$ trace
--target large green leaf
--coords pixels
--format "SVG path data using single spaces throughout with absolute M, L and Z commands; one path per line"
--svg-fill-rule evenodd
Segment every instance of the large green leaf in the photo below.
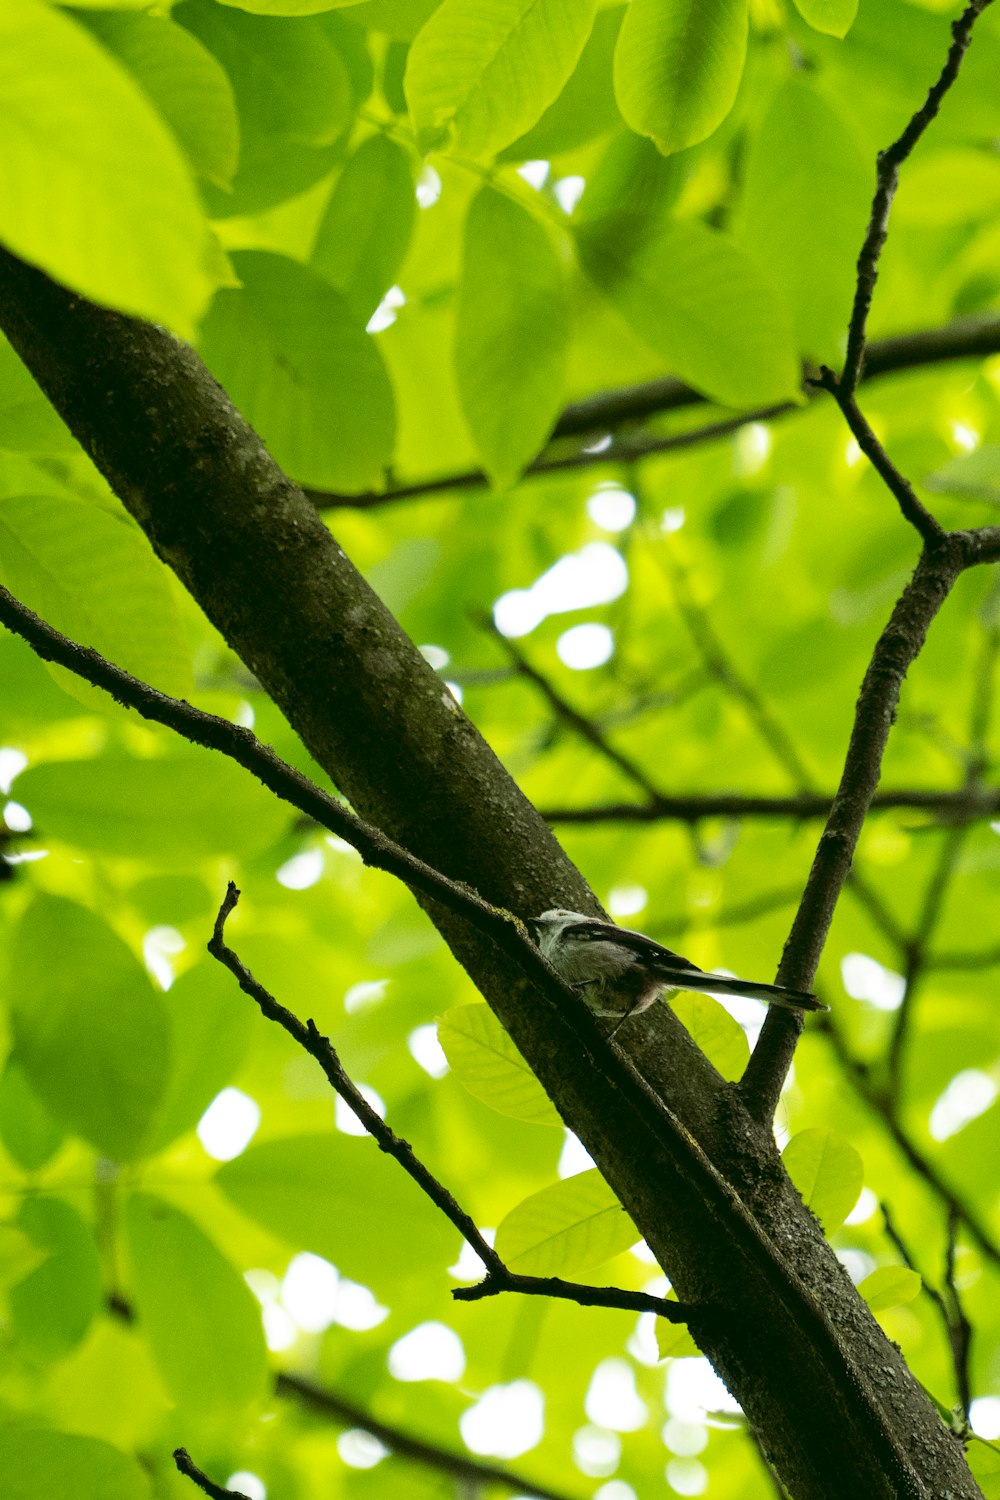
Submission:
M 182 697 L 192 691 L 190 656 L 165 568 L 154 556 L 145 537 L 130 520 L 58 493 L 12 495 L 0 500 L 0 579 L 15 595 L 63 633 L 86 646 L 90 646 L 163 691 Z M 113 701 L 63 669 L 52 668 L 59 684 L 90 706 L 105 708 Z
M 919 1295 L 922 1285 L 920 1274 L 905 1266 L 882 1266 L 873 1271 L 858 1284 L 858 1291 L 873 1312 L 879 1312 L 911 1301 Z
M 854 293 L 857 253 L 865 232 L 874 184 L 874 169 L 857 144 L 848 124 L 810 83 L 793 78 L 779 92 L 751 142 L 746 171 L 743 243 L 780 291 L 792 313 L 801 351 L 816 360 L 835 364 L 841 355 Z
M 615 1256 L 637 1242 L 640 1234 L 606 1182 L 596 1169 L 590 1169 L 545 1188 L 524 1200 L 508 1213 L 497 1230 L 496 1249 L 510 1269 L 520 1274 L 549 1275 L 578 1274 Z
M 18 452 L 63 453 L 78 451 L 76 441 L 7 341 L 0 338 L 0 448 Z
M 288 1137 L 254 1144 L 218 1171 L 215 1181 L 231 1201 L 252 1219 L 291 1243 L 327 1257 L 352 1278 L 390 1294 L 394 1286 L 413 1278 L 441 1273 L 456 1253 L 457 1233 L 396 1163 L 381 1154 L 373 1141 L 331 1133 Z
M 419 144 L 427 151 L 447 143 L 454 151 L 475 157 L 492 155 L 509 145 L 535 123 L 560 92 L 573 71 L 593 24 L 597 0 L 443 0 L 413 41 L 405 77 L 406 95 Z
M 614 78 L 619 107 L 626 122 L 639 134 L 651 136 L 665 155 L 702 141 L 716 129 L 732 108 L 743 71 L 747 45 L 749 0 L 632 0 L 620 32 L 614 63 Z
M 65 1137 L 64 1132 L 32 1087 L 16 1054 L 12 1053 L 7 1060 L 0 1078 L 0 1139 L 10 1156 L 28 1172 L 36 1171 L 47 1163 L 59 1148 Z
M 175 861 L 238 853 L 245 856 L 273 844 L 289 823 L 289 808 L 262 788 L 242 767 L 211 751 L 186 746 L 179 754 L 143 760 L 115 752 L 92 760 L 50 762 L 29 769 L 18 780 L 18 794 L 36 821 L 53 836 L 92 852 Z
M 171 1030 L 171 1067 L 152 1135 L 146 1147 L 153 1155 L 180 1135 L 194 1127 L 207 1107 L 238 1071 L 246 1052 L 257 1009 L 240 990 L 230 973 L 213 959 L 206 959 L 183 973 L 161 999 Z
M 410 242 L 416 209 L 413 174 L 408 153 L 388 136 L 377 134 L 366 140 L 346 162 L 319 226 L 310 265 L 342 293 L 353 314 L 364 326 L 393 282 Z
M 345 298 L 316 273 L 284 257 L 267 252 L 245 251 L 232 257 L 242 288 L 220 292 L 203 326 L 199 349 L 210 368 L 263 438 L 277 460 L 297 482 L 322 489 L 359 491 L 380 485 L 394 445 L 395 421 L 392 388 L 376 342 L 360 328 Z
M 547 159 L 570 151 L 622 125 L 612 83 L 611 68 L 615 45 L 626 7 L 620 5 L 598 11 L 593 28 L 574 71 L 562 91 L 533 127 L 501 153 L 501 160 Z
M 95 1438 L 49 1430 L 33 1425 L 29 1427 L 9 1426 L 0 1428 L 0 1492 L 6 1500 L 51 1500 L 57 1496 L 72 1496 L 74 1500 L 150 1500 L 151 1492 L 148 1478 L 136 1460 L 108 1444 Z
M 138 960 L 115 933 L 91 911 L 59 896 L 38 896 L 28 908 L 13 936 L 9 984 L 14 1034 L 25 1073 L 53 1116 L 114 1160 L 127 1161 L 141 1154 L 143 1141 L 162 1096 L 168 1068 L 169 1034 L 161 1003 Z
M 259 1306 L 239 1272 L 190 1218 L 163 1200 L 150 1194 L 134 1194 L 127 1203 L 126 1221 L 134 1284 L 133 1293 L 139 1321 L 170 1394 L 183 1406 L 199 1414 L 230 1411 L 247 1405 L 262 1395 L 266 1374 L 266 1353 Z
M 195 188 L 179 146 L 140 87 L 82 26 L 40 0 L 22 0 L 0 8 L 0 116 L 4 121 L 4 145 L 0 179 L 0 236 L 9 249 L 94 300 L 165 323 L 190 338 L 219 278 L 213 266 L 212 243 Z
M 229 189 L 208 192 L 212 214 L 219 217 L 257 212 L 305 190 L 332 169 L 342 155 L 358 93 L 368 93 L 371 85 L 356 87 L 342 43 L 341 20 L 336 14 L 287 18 L 252 15 L 220 5 L 214 0 L 185 0 L 173 10 L 173 19 L 199 39 L 221 64 L 232 86 L 239 114 L 240 164 Z
M 218 186 L 227 187 L 236 169 L 239 150 L 238 124 L 232 88 L 220 63 L 189 31 L 160 16 L 95 10 L 87 13 L 85 22 L 109 51 L 125 66 L 157 107 L 183 147 L 193 170 Z
M 577 239 L 584 267 L 634 329 L 665 360 L 667 368 L 716 401 L 736 407 L 794 399 L 799 389 L 799 370 L 791 324 L 783 305 L 750 258 L 725 236 L 694 221 L 670 221 L 623 258 L 607 224 L 581 225 Z
M 861 1156 L 851 1143 L 826 1126 L 802 1130 L 790 1140 L 782 1154 L 784 1165 L 805 1202 L 821 1221 L 828 1235 L 840 1226 L 856 1203 L 864 1182 L 864 1166 Z
M 462 407 L 484 466 L 497 488 L 507 488 L 545 444 L 562 404 L 569 321 L 563 268 L 544 228 L 527 210 L 491 188 L 484 188 L 472 203 L 466 224 L 463 267 L 455 339 L 456 376 Z
M 509 1035 L 486 1004 L 471 1004 L 453 1007 L 438 1021 L 438 1037 L 452 1070 L 468 1092 L 500 1113 L 529 1123 L 560 1126 L 562 1122 L 554 1106 L 516 1048 Z
M 21 1206 L 16 1223 L 48 1257 L 8 1293 L 12 1326 L 18 1338 L 45 1362 L 63 1356 L 83 1339 L 102 1301 L 100 1262 L 93 1236 L 75 1208 L 63 1198 L 40 1196 L 27 1199 Z

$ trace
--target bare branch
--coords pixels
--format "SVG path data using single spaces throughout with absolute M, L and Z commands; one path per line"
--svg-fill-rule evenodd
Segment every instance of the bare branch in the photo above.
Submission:
M 416 1155 L 410 1143 L 395 1134 L 350 1079 L 329 1039 L 321 1035 L 311 1019 L 304 1023 L 272 996 L 224 941 L 225 924 L 241 895 L 232 881 L 216 918 L 208 952 L 234 975 L 242 991 L 255 1001 L 264 1016 L 278 1024 L 319 1064 L 332 1088 L 351 1108 L 382 1151 L 394 1158 L 423 1192 L 450 1221 L 483 1262 L 487 1275 L 478 1286 L 453 1290 L 454 1299 L 472 1301 L 506 1291 L 573 1300 L 583 1305 L 653 1312 L 674 1323 L 688 1321 L 688 1310 L 679 1303 L 622 1289 L 593 1287 L 552 1278 L 513 1274 L 454 1197 Z
M 173 1457 L 178 1471 L 193 1481 L 195 1485 L 213 1500 L 250 1500 L 244 1492 L 228 1489 L 213 1482 L 201 1469 L 196 1466 L 185 1448 L 181 1447 L 173 1451 Z
M 580 808 L 553 807 L 540 810 L 547 824 L 599 824 L 613 821 L 644 823 L 663 821 L 697 822 L 712 818 L 773 818 L 804 821 L 827 816 L 833 803 L 835 794 L 818 792 L 768 796 L 717 792 L 662 796 L 644 803 L 612 803 Z M 944 823 L 968 822 L 995 817 L 1000 810 L 1000 789 L 986 787 L 972 790 L 940 791 L 902 788 L 877 792 L 871 802 L 871 811 L 909 809 L 935 815 Z
M 840 381 L 841 399 L 852 399 L 864 366 L 867 321 L 878 273 L 880 257 L 886 238 L 890 211 L 898 183 L 899 169 L 937 114 L 944 96 L 957 79 L 961 64 L 969 45 L 974 23 L 992 0 L 971 0 L 962 14 L 952 25 L 952 42 L 941 72 L 920 109 L 916 111 L 897 140 L 879 154 L 876 187 L 868 228 L 858 262 L 857 286 L 849 327 L 846 360 Z

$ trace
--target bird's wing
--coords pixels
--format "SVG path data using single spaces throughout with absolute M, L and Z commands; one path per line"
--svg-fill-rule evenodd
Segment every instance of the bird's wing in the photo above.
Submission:
M 567 938 L 586 940 L 609 940 L 634 953 L 646 964 L 660 966 L 674 971 L 703 972 L 690 961 L 660 944 L 645 934 L 596 919 L 587 919 L 574 924 L 566 933 Z

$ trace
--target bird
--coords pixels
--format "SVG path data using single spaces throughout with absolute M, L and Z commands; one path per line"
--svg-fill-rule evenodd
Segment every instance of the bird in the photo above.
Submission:
M 757 999 L 797 1011 L 819 1011 L 829 1009 L 811 994 L 761 982 L 748 981 L 706 971 L 642 933 L 573 911 L 555 908 L 525 922 L 540 952 L 565 982 L 578 990 L 587 1004 L 596 1014 L 626 1019 L 647 1009 L 663 991 L 677 989 Z

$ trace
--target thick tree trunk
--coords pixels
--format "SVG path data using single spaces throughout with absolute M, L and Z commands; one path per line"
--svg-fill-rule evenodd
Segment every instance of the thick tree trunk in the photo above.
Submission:
M 362 813 L 427 861 L 522 916 L 557 904 L 596 911 L 594 898 L 551 834 L 414 647 L 350 563 L 305 498 L 279 469 L 192 352 L 164 331 L 94 307 L 0 251 L 0 324 L 30 370 L 150 540 L 275 700 L 317 760 Z M 796 1500 L 978 1495 L 958 1441 L 946 1431 L 895 1347 L 884 1337 L 784 1174 L 768 1131 L 760 1129 L 663 1006 L 630 1027 L 633 1070 L 616 1060 L 592 1026 L 574 1027 L 481 936 L 450 913 L 434 909 L 433 918 L 627 1208 L 684 1302 L 698 1305 L 695 1336 L 743 1407 L 774 1467 Z

